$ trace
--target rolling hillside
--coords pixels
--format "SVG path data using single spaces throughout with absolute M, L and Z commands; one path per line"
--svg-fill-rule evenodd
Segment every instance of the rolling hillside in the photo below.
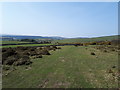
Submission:
M 57 42 L 62 43 L 68 43 L 81 42 L 86 42 L 99 41 L 106 41 L 104 40 L 110 41 L 116 39 L 118 39 L 118 35 L 113 35 L 115 36 L 106 36 L 102 37 L 90 38 L 74 38 L 68 39 L 58 40 L 54 40 L 53 43 Z

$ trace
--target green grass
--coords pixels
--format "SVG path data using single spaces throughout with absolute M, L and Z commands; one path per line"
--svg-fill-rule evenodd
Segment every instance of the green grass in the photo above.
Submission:
M 2 82 L 3 88 L 40 88 L 41 85 L 44 88 L 60 88 L 64 87 L 69 88 L 117 88 L 117 81 L 115 81 L 113 76 L 112 75 L 112 74 L 107 72 L 113 65 L 117 65 L 118 59 L 117 52 L 115 52 L 105 53 L 95 49 L 91 46 L 87 47 L 88 48 L 86 51 L 86 47 L 63 46 L 62 49 L 54 51 L 51 51 L 51 55 L 45 56 L 42 57 L 44 58 L 33 59 L 33 64 L 31 65 L 31 69 L 27 70 L 24 68 L 30 66 L 22 66 L 14 67 L 18 70 L 13 71 L 6 76 L 4 74 L 8 73 L 10 71 L 3 71 L 3 84 Z M 89 53 L 94 52 L 96 53 L 96 55 L 92 55 Z M 116 68 L 112 71 L 116 71 L 118 69 Z
M 53 43 L 57 42 L 62 43 L 69 43 L 82 42 L 88 42 L 99 41 L 103 41 L 107 40 L 110 41 L 116 39 L 118 39 L 118 36 L 116 35 L 114 36 L 107 36 L 103 37 L 89 38 L 84 38 L 72 39 L 68 39 L 58 40 L 54 40 Z
M 4 46 L 0 46 L 0 48 L 5 48 L 12 47 L 25 46 L 39 46 L 50 45 L 54 45 L 52 44 L 26 44 L 22 45 L 10 45 Z
M 0 41 L 0 44 L 13 44 L 26 43 L 31 43 L 33 42 L 28 42 L 16 41 Z

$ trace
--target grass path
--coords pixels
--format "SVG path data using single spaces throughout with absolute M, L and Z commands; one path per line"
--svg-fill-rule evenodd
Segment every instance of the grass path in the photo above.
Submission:
M 104 53 L 91 47 L 89 47 L 86 51 L 86 47 L 81 47 L 67 46 L 63 46 L 61 50 L 51 51 L 51 55 L 45 56 L 43 56 L 43 58 L 34 59 L 33 62 L 34 63 L 30 66 L 27 66 L 29 69 L 27 71 L 26 66 L 15 67 L 18 69 L 5 76 L 3 76 L 3 87 L 6 88 L 41 88 L 39 87 L 46 88 L 60 88 L 64 87 L 69 88 L 96 88 L 94 87 L 101 88 L 106 88 L 110 87 L 114 88 L 117 87 L 117 81 L 115 81 L 112 75 L 106 72 L 114 65 L 117 65 L 117 60 L 118 60 L 116 52 L 114 53 Z M 89 53 L 94 52 L 96 53 L 96 55 L 92 55 Z M 8 73 L 4 71 L 3 73 Z M 113 70 L 116 71 L 117 69 Z

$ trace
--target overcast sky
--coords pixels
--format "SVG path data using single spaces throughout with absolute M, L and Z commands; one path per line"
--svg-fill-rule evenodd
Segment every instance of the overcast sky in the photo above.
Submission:
M 0 13 L 2 16 L 2 21 L 0 21 L 1 24 L 2 22 L 2 34 L 6 34 L 25 35 L 31 35 L 50 36 L 54 36 L 73 37 L 95 37 L 102 36 L 117 35 L 118 33 L 118 3 L 116 2 L 43 2 L 8 2 L 0 4 L 2 5 L 2 12 L 0 12 Z

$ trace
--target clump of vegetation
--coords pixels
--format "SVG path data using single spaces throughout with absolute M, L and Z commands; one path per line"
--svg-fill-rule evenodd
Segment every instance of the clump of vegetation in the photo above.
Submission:
M 25 55 L 23 56 L 20 58 L 18 58 L 20 59 L 13 63 L 15 64 L 12 64 L 16 66 L 21 65 L 28 65 L 32 63 L 30 60 L 29 56 Z
M 12 65 L 14 62 L 18 60 L 18 57 L 12 56 L 10 56 L 7 58 L 6 59 L 3 63 L 6 65 Z M 4 59 L 4 58 L 3 57 L 3 59 Z
M 42 58 L 42 55 L 34 55 L 36 56 L 31 56 L 32 59 L 38 58 Z
M 113 45 L 106 45 L 102 46 L 96 46 L 95 48 L 104 52 L 119 52 L 120 50 L 119 46 Z
M 116 46 L 120 45 L 120 39 L 115 39 L 117 40 L 113 40 L 112 39 L 111 44 Z
M 41 51 L 42 56 L 43 55 L 51 55 L 48 50 L 44 49 Z
M 3 48 L 2 51 L 2 64 L 7 65 L 16 65 L 14 66 L 23 65 L 28 65 L 32 63 L 33 62 L 29 59 L 33 58 L 32 59 L 38 58 L 42 58 L 42 55 L 51 55 L 49 51 L 51 50 L 60 49 L 60 47 L 58 48 L 55 46 L 47 46 L 43 47 L 23 47 L 9 48 Z
M 92 42 L 86 42 L 82 43 L 78 42 L 74 43 L 58 43 L 58 45 L 73 45 L 77 47 L 78 46 L 82 46 L 95 45 L 111 45 L 111 41 L 96 41 Z

